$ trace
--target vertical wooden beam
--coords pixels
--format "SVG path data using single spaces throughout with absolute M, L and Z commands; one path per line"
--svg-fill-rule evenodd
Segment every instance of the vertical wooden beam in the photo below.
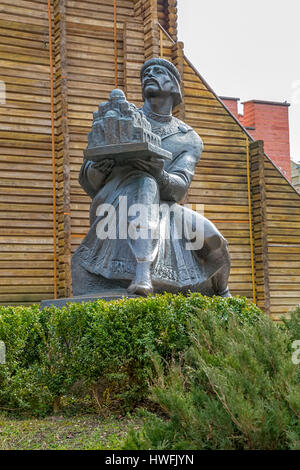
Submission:
M 117 64 L 118 59 L 117 40 L 117 0 L 114 0 L 113 8 L 114 24 L 114 64 L 115 84 L 115 88 L 118 88 L 118 62 Z
M 50 83 L 51 117 L 51 144 L 52 162 L 52 166 L 53 208 L 53 281 L 54 299 L 58 298 L 57 297 L 57 225 L 56 194 L 56 171 L 55 148 L 55 126 L 54 103 L 54 74 L 53 53 L 52 30 L 52 17 L 51 2 L 52 1 L 48 0 L 48 15 L 49 37 L 49 56 L 50 78 Z
M 59 249 L 58 258 L 59 280 L 59 297 L 67 297 L 71 296 L 72 290 L 71 263 L 71 224 L 70 201 L 70 166 L 69 143 L 68 112 L 68 105 L 67 46 L 66 19 L 66 0 L 54 0 L 55 32 L 56 82 L 56 86 L 57 100 L 56 104 L 57 136 L 57 152 L 58 204 L 58 239 Z
M 123 45 L 124 63 L 124 90 L 128 100 L 134 102 L 138 107 L 142 107 L 143 103 L 142 97 L 140 75 L 140 69 L 144 59 L 144 30 L 143 21 L 137 18 L 125 22 L 124 27 Z
M 178 39 L 177 30 L 177 22 L 178 18 L 177 9 L 177 0 L 157 0 L 158 18 L 160 24 L 164 29 L 176 43 Z
M 134 16 L 137 17 L 142 17 L 142 0 L 134 0 Z
M 163 31 L 161 27 L 159 29 L 159 33 L 160 49 L 160 58 L 163 58 L 164 57 L 164 53 L 163 36 Z
M 167 1 L 167 5 L 168 25 L 168 32 L 172 39 L 176 42 L 177 42 L 178 38 L 178 33 L 177 22 L 178 18 L 177 11 L 177 0 L 165 0 Z
M 270 314 L 270 293 L 269 264 L 268 241 L 268 231 L 266 187 L 265 175 L 264 146 L 263 141 L 257 141 L 250 144 L 250 158 L 252 202 L 253 225 L 254 237 L 255 269 L 255 279 L 257 295 L 257 304 L 265 313 Z
M 251 177 L 250 170 L 251 172 L 250 163 L 250 156 L 249 139 L 246 135 L 246 149 L 247 171 L 247 176 L 248 198 L 248 211 L 249 223 L 250 245 L 251 266 L 252 282 L 253 302 L 256 303 L 256 292 L 255 271 L 254 247 L 253 227 L 252 212 L 252 205 L 251 182 Z
M 177 68 L 181 76 L 181 85 L 182 103 L 179 105 L 177 107 L 174 114 L 180 119 L 184 121 L 186 117 L 185 114 L 185 102 L 184 79 L 184 46 L 183 42 L 176 42 L 172 47 L 172 61 L 173 63 Z
M 151 58 L 155 57 L 159 57 L 160 53 L 159 27 L 158 24 L 157 0 L 139 0 L 139 3 L 136 3 L 136 12 L 139 12 L 142 18 L 144 26 L 144 59 L 145 61 Z

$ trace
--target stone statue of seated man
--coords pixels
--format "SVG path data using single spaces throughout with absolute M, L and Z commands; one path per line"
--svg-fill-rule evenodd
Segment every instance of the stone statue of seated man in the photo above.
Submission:
M 108 104 L 102 103 L 94 116 L 93 126 L 90 134 L 87 155 L 93 151 L 93 147 L 105 143 L 107 149 L 116 149 L 121 155 L 120 159 L 107 158 L 97 161 L 85 157 L 79 176 L 80 184 L 92 199 L 90 211 L 90 230 L 72 257 L 73 295 L 100 293 L 109 290 L 124 288 L 131 294 L 144 296 L 152 293 L 197 291 L 205 295 L 231 296 L 228 289 L 228 279 L 230 271 L 230 258 L 226 241 L 214 225 L 201 214 L 179 204 L 189 188 L 203 149 L 202 140 L 192 128 L 172 115 L 172 111 L 182 100 L 180 88 L 181 77 L 175 66 L 165 59 L 156 58 L 146 61 L 141 70 L 141 77 L 144 106 L 140 111 L 127 101 L 121 90 L 113 90 Z M 125 158 L 126 149 L 130 143 L 140 140 L 159 150 L 150 158 L 142 158 L 142 154 L 134 158 Z M 164 159 L 163 154 L 170 156 Z

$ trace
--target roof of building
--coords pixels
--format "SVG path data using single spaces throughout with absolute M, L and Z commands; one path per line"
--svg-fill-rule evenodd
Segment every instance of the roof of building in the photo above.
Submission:
M 254 99 L 252 100 L 248 100 L 243 102 L 243 104 L 251 102 L 258 104 L 263 104 L 279 106 L 285 106 L 289 107 L 290 105 L 291 104 L 286 101 L 284 102 L 271 101 L 263 100 L 258 100 Z
M 239 101 L 240 101 L 240 98 L 232 97 L 220 96 L 218 97 L 222 100 L 224 100 Z

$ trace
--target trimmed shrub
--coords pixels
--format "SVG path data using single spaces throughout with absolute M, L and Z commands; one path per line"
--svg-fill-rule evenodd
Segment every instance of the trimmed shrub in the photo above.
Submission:
M 294 312 L 291 313 L 291 317 L 289 320 L 283 319 L 283 322 L 288 331 L 290 335 L 292 340 L 295 341 L 300 340 L 300 305 L 299 305 Z
M 156 375 L 153 359 L 157 354 L 164 359 L 164 367 L 176 360 L 190 344 L 191 339 L 187 332 L 188 322 L 195 308 L 199 309 L 207 318 L 216 317 L 221 325 L 227 325 L 233 317 L 241 324 L 254 324 L 261 316 L 259 309 L 244 298 L 210 298 L 195 294 L 187 296 L 166 294 L 152 297 L 108 302 L 102 301 L 80 304 L 73 303 L 64 308 L 50 308 L 39 311 L 38 306 L 28 307 L 0 307 L 0 339 L 6 343 L 7 355 L 7 365 L 0 365 L 0 408 L 27 410 L 37 413 L 45 413 L 59 410 L 61 399 L 74 396 L 76 390 L 90 390 L 99 407 L 116 407 L 128 409 L 147 397 L 149 390 L 149 383 Z
M 189 319 L 188 333 L 191 345 L 186 352 L 182 361 L 172 365 L 166 375 L 160 365 L 162 360 L 156 359 L 158 374 L 157 384 L 152 389 L 152 399 L 160 407 L 163 417 L 146 412 L 145 426 L 142 432 L 131 432 L 124 446 L 127 449 L 154 449 L 183 450 L 226 449 L 230 450 L 247 449 L 300 449 L 300 366 L 293 365 L 291 351 L 291 342 L 299 333 L 299 308 L 290 321 L 286 321 L 286 329 L 273 323 L 269 318 L 263 315 L 250 322 L 240 322 L 234 314 L 225 322 L 211 311 L 197 309 L 195 315 Z
M 39 394 L 36 393 L 35 375 L 33 369 L 33 365 L 38 361 L 37 347 L 41 339 L 39 333 L 40 326 L 39 322 L 40 314 L 39 309 L 36 305 L 32 307 L 0 307 L 0 340 L 4 341 L 6 346 L 6 364 L 0 364 L 0 408 L 9 409 L 39 409 L 39 400 L 47 401 L 43 395 L 41 387 L 38 385 Z

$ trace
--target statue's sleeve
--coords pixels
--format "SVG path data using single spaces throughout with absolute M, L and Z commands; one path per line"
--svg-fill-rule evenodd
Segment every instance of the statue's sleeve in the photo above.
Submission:
M 81 186 L 90 197 L 94 198 L 99 190 L 103 184 L 104 176 L 102 181 L 99 178 L 99 172 L 94 172 L 92 167 L 93 161 L 85 160 L 82 165 L 80 170 L 79 177 L 79 182 Z
M 158 180 L 158 184 L 160 189 L 160 196 L 162 200 L 179 201 L 183 198 L 191 183 L 195 172 L 195 168 L 201 157 L 203 149 L 203 144 L 202 140 L 195 131 L 191 131 L 186 134 L 185 144 L 183 150 L 174 160 L 169 167 L 167 171 L 164 170 L 161 176 Z

